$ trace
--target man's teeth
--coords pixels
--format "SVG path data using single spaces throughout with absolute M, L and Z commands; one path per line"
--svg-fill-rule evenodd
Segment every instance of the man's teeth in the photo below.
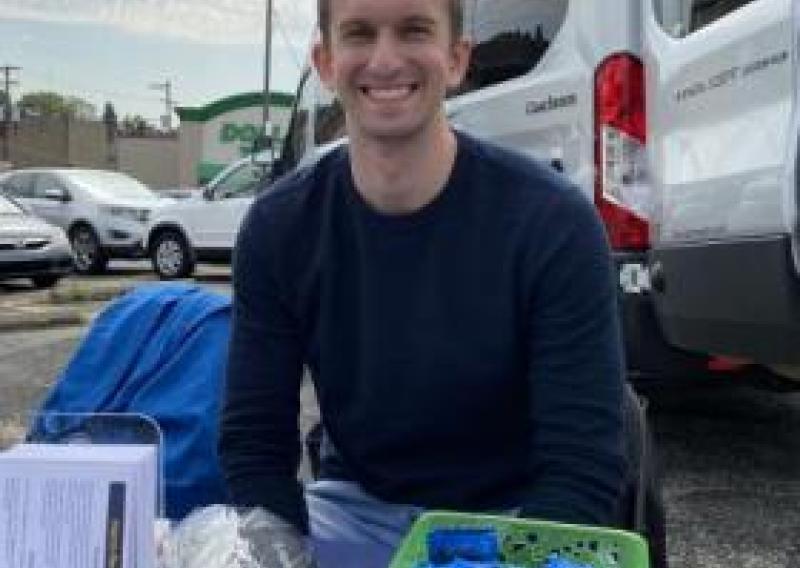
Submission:
M 384 101 L 401 99 L 410 95 L 413 90 L 411 86 L 404 86 L 400 87 L 377 88 L 371 87 L 365 88 L 365 92 L 373 99 Z

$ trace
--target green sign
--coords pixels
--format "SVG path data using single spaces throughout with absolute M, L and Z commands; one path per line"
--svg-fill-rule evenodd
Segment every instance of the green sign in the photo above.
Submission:
M 252 144 L 258 136 L 261 130 L 258 126 L 251 124 L 246 124 L 224 123 L 220 131 L 220 141 L 225 144 L 234 143 L 243 143 Z

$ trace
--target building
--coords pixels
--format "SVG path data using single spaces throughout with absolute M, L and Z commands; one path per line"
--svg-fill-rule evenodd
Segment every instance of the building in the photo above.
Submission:
M 202 185 L 208 181 L 227 164 L 251 153 L 254 142 L 262 129 L 263 92 L 249 92 L 230 96 L 213 102 L 203 107 L 180 107 L 175 110 L 180 118 L 179 137 L 179 184 L 183 186 Z M 288 128 L 294 97 L 286 93 L 274 92 L 270 94 L 270 118 L 276 156 L 280 150 L 282 140 Z

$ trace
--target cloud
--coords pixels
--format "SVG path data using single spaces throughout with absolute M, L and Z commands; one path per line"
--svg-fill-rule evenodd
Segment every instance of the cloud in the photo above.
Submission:
M 126 31 L 212 44 L 254 44 L 263 42 L 266 0 L 0 0 L 0 12 L 4 18 L 25 19 L 52 22 L 77 22 L 110 25 Z M 306 46 L 314 20 L 315 0 L 273 0 L 275 26 L 280 28 L 273 34 L 277 41 L 288 41 L 296 48 Z

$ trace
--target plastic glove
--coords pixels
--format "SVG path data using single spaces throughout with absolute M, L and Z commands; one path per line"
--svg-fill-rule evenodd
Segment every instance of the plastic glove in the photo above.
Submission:
M 249 543 L 252 556 L 260 568 L 316 568 L 316 564 L 303 536 L 293 526 L 279 517 L 260 508 L 239 511 L 241 521 L 239 533 L 244 540 Z
M 306 545 L 304 537 L 291 525 L 263 509 L 234 509 L 220 504 L 196 510 L 173 528 L 160 547 L 159 568 L 316 568 L 316 564 Z

